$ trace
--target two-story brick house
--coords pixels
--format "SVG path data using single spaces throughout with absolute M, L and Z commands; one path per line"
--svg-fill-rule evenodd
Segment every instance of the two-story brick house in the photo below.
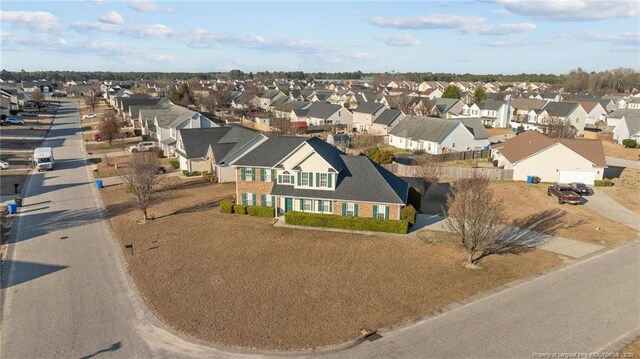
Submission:
M 344 216 L 383 218 L 396 220 L 400 219 L 400 211 L 406 205 L 409 187 L 406 182 L 373 162 L 367 156 L 349 156 L 318 138 L 281 136 L 270 138 L 231 164 L 236 170 L 236 202 L 244 205 L 275 206 L 275 215 L 280 215 L 292 210 L 306 212 L 332 214 Z

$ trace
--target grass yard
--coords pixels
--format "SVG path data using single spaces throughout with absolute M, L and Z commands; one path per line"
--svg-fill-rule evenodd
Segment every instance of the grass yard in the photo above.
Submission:
M 162 201 L 150 208 L 150 212 L 156 219 L 144 225 L 136 224 L 141 212 L 135 210 L 122 185 L 104 188 L 101 192 L 120 244 L 134 243 L 134 255 L 124 252 L 130 270 L 146 302 L 159 318 L 174 328 L 197 338 L 223 345 L 267 349 L 290 349 L 311 348 L 341 343 L 359 336 L 362 329 L 382 328 L 412 320 L 447 305 L 487 290 L 543 271 L 562 263 L 562 258 L 549 252 L 534 250 L 521 255 L 493 256 L 482 262 L 483 270 L 471 271 L 463 267 L 464 253 L 445 233 L 421 233 L 422 238 L 403 238 L 381 235 L 358 235 L 274 227 L 272 219 L 220 213 L 216 201 L 234 195 L 234 183 L 211 185 L 199 179 L 183 180 L 168 177 L 162 196 Z
M 626 226 L 616 223 L 583 205 L 574 206 L 566 204 L 560 205 L 554 197 L 547 196 L 547 185 L 542 183 L 535 185 L 518 182 L 492 182 L 491 186 L 498 198 L 502 199 L 507 216 L 521 227 L 566 238 L 607 245 L 618 243 L 636 237 L 637 233 Z M 599 186 L 596 190 L 600 190 Z
M 114 140 L 111 145 L 111 147 L 107 141 L 94 142 L 96 141 L 85 142 L 86 151 L 95 154 L 102 154 L 106 153 L 122 151 L 121 145 L 125 147 L 125 151 L 128 151 L 128 147 L 141 141 L 141 137 L 137 136 L 136 137 L 124 138 L 121 143 L 120 140 Z
M 608 141 L 602 141 L 602 143 L 605 155 L 607 156 L 625 159 L 630 160 L 636 160 L 636 161 L 640 160 L 640 148 L 630 149 L 625 148 L 620 144 L 614 144 Z
M 510 128 L 488 128 L 490 129 L 486 129 L 486 130 L 490 137 L 497 136 L 499 136 L 507 134 L 512 134 L 514 133 L 512 129 Z
M 27 169 L 21 169 L 17 170 L 2 170 L 2 173 L 0 173 L 0 195 L 3 196 L 14 195 L 14 185 L 15 183 L 19 184 L 18 190 L 20 192 L 24 190 L 24 183 L 26 179 L 28 171 Z
M 104 155 L 99 157 L 94 155 L 94 162 L 97 163 L 97 171 L 93 171 L 94 177 L 97 178 L 102 178 L 120 175 L 116 169 L 115 165 L 118 165 L 118 168 L 122 169 L 126 168 L 132 157 L 131 155 L 126 154 L 121 156 L 110 156 L 108 157 Z M 163 166 L 169 171 L 173 170 L 169 163 L 176 158 L 160 158 L 159 161 L 160 166 Z
M 594 190 L 602 191 L 608 195 L 613 199 L 622 205 L 640 214 L 640 170 L 628 168 L 625 168 L 620 175 L 620 177 L 613 179 L 614 185 L 613 187 L 598 187 Z

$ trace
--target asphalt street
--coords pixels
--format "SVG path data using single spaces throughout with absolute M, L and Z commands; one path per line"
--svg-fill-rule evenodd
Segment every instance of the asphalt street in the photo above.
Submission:
M 281 353 L 251 353 L 201 345 L 169 330 L 150 313 L 137 293 L 125 268 L 121 252 L 105 218 L 83 151 L 79 115 L 72 100 L 63 105 L 44 144 L 54 147 L 56 170 L 31 174 L 27 183 L 24 204 L 13 226 L 7 260 L 2 268 L 2 317 L 0 333 L 0 358 L 77 358 L 106 357 L 129 358 L 215 358 L 282 356 Z M 382 338 L 341 350 L 289 353 L 284 356 L 347 358 L 531 358 L 534 353 L 559 352 L 592 352 L 602 350 L 640 330 L 640 239 L 590 257 L 520 284 L 485 295 L 437 316 L 400 329 L 382 333 Z

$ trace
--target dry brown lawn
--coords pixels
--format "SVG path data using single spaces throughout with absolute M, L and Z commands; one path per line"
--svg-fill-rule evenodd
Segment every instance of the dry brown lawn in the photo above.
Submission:
M 633 341 L 617 352 L 620 358 L 640 358 L 640 336 Z
M 110 152 L 115 152 L 122 151 L 122 148 L 120 146 L 120 141 L 117 140 L 112 142 L 111 146 L 107 141 L 94 142 L 96 141 L 85 142 L 86 151 L 95 154 L 102 154 Z M 135 137 L 127 138 L 123 139 L 123 144 L 125 147 L 125 151 L 128 151 L 128 147 L 141 141 L 141 137 L 137 136 Z
M 574 206 L 566 204 L 560 205 L 554 197 L 546 196 L 547 184 L 528 184 L 521 182 L 492 182 L 491 186 L 497 197 L 503 201 L 506 214 L 518 226 L 553 235 L 566 238 L 607 245 L 613 244 L 636 237 L 636 232 L 626 226 L 616 223 L 583 205 Z
M 640 170 L 628 168 L 625 168 L 622 172 L 619 178 L 613 178 L 614 186 L 612 187 L 599 187 L 595 190 L 602 191 L 622 205 L 640 214 Z
M 150 212 L 156 219 L 143 225 L 135 223 L 140 217 L 120 185 L 101 190 L 115 232 L 122 244 L 134 242 L 134 255 L 125 254 L 131 273 L 148 305 L 164 322 L 178 330 L 198 338 L 224 345 L 268 349 L 310 348 L 341 343 L 359 336 L 362 329 L 382 328 L 409 321 L 483 291 L 538 273 L 561 263 L 563 259 L 552 253 L 536 250 L 519 255 L 488 257 L 482 264 L 483 270 L 471 271 L 460 265 L 465 255 L 446 234 L 422 235 L 422 239 L 380 235 L 361 235 L 272 227 L 273 219 L 219 213 L 217 200 L 234 195 L 234 184 L 206 184 L 197 178 L 184 183 L 172 177 L 166 184 L 175 187 L 172 191 L 163 191 L 163 203 L 152 206 Z
M 100 156 L 94 156 L 93 158 L 98 162 L 96 166 L 98 171 L 93 171 L 94 178 L 103 178 L 115 176 L 121 175 L 116 168 L 116 164 L 118 167 L 118 169 L 125 169 L 128 165 L 132 158 L 132 155 L 127 155 L 108 157 L 104 155 Z M 169 171 L 173 170 L 171 169 L 170 162 L 176 158 L 159 158 L 159 165 L 165 167 Z
M 640 160 L 640 148 L 630 149 L 625 148 L 620 144 L 614 144 L 608 141 L 602 141 L 604 152 L 606 156 L 615 157 L 630 160 Z
M 512 129 L 510 128 L 490 128 L 485 130 L 488 132 L 489 136 L 498 136 L 508 134 L 512 134 L 514 133 Z

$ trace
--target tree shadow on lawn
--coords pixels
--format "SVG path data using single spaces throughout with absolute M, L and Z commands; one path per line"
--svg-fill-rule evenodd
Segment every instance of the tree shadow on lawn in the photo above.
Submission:
M 560 229 L 573 227 L 583 223 L 582 219 L 572 224 L 567 224 L 565 219 L 566 211 L 558 209 L 551 209 L 542 211 L 520 219 L 513 220 L 510 226 L 508 226 L 503 234 L 501 241 L 507 245 L 511 245 L 515 247 L 522 247 L 530 249 L 541 245 L 549 241 L 556 231 Z
M 182 208 L 167 214 L 155 217 L 154 218 L 152 214 L 152 220 L 157 220 L 169 217 L 176 215 L 190 213 L 196 213 L 208 210 L 213 208 L 218 207 L 219 203 L 222 198 L 217 198 L 210 201 L 202 202 L 195 204 L 191 206 Z

